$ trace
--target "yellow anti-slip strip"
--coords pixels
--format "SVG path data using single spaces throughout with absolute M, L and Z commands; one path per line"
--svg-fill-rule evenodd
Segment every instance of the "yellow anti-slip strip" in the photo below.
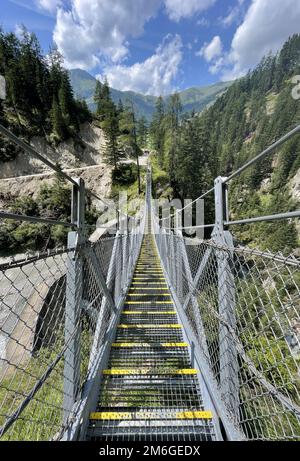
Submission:
M 146 268 L 161 269 L 161 266 L 158 264 L 148 263 L 144 262 L 146 263 L 139 263 L 135 266 L 137 267 L 144 268 Z
M 159 286 L 157 287 L 139 287 L 131 288 L 131 291 L 133 295 L 135 291 L 135 290 L 142 289 L 143 291 L 154 290 L 160 291 L 164 291 L 168 288 L 163 286 Z M 156 294 L 154 293 L 148 293 L 151 294 Z M 168 293 L 164 293 L 162 294 L 166 294 Z M 159 293 L 158 293 L 159 295 L 161 294 Z
M 173 302 L 171 301 L 127 301 L 126 300 L 125 305 L 140 305 L 163 304 L 173 304 Z
M 130 293 L 129 292 L 128 297 L 139 296 L 145 297 L 148 296 L 152 295 L 153 296 L 162 296 L 166 297 L 166 296 L 170 297 L 170 294 L 168 293 L 157 293 L 159 294 L 151 293 L 153 294 L 145 293 L 147 294 L 143 293 Z
M 114 368 L 116 369 L 111 369 L 103 370 L 103 375 L 138 375 L 193 375 L 197 375 L 197 370 L 195 369 L 180 369 L 172 371 L 155 371 L 151 370 L 151 372 L 149 368 L 138 368 L 120 369 Z
M 188 343 L 177 343 L 173 342 L 175 343 L 163 343 L 157 344 L 143 343 L 114 343 L 113 342 L 112 347 L 117 348 L 142 348 L 155 347 L 176 348 L 184 348 L 188 347 Z
M 138 258 L 138 262 L 155 262 L 159 264 L 160 262 L 157 256 L 155 256 L 152 254 L 144 254 Z
M 123 314 L 126 315 L 163 315 L 174 315 L 177 313 L 174 311 L 123 311 Z
M 162 272 L 162 268 L 160 267 L 156 267 L 150 266 L 152 267 L 147 266 L 144 266 L 137 268 L 136 272 L 147 271 L 151 271 L 158 272 L 156 271 Z
M 137 262 L 137 266 L 150 266 L 148 265 L 155 267 L 161 268 L 161 264 L 157 261 L 158 262 L 151 260 L 141 260 Z
M 137 329 L 135 328 L 145 329 L 149 328 L 150 329 L 156 328 L 163 329 L 181 329 L 182 327 L 181 325 L 177 324 L 158 324 L 160 325 L 154 324 L 138 324 L 134 325 L 128 324 L 129 325 L 124 324 L 120 324 L 119 326 L 118 324 L 118 328 L 123 329 L 133 329 L 131 328 Z
M 154 412 L 148 412 L 143 411 L 134 413 L 128 412 L 96 412 L 90 414 L 90 420 L 112 420 L 116 421 L 125 420 L 156 420 L 160 419 L 160 415 Z M 177 419 L 184 420 L 182 419 L 191 420 L 203 420 L 201 419 L 210 420 L 214 417 L 213 416 L 211 411 L 188 411 L 184 412 L 175 412 L 168 417 L 168 419 Z
M 135 277 L 134 276 L 133 281 L 135 281 L 139 280 L 144 281 L 148 278 L 150 278 L 150 280 L 153 280 L 153 277 Z M 165 278 L 163 277 L 155 277 L 155 280 L 165 280 Z
M 157 288 L 161 289 L 167 286 L 167 283 L 165 282 L 161 282 L 158 281 L 154 282 L 133 282 L 132 285 L 157 285 Z M 149 288 L 149 290 L 153 290 L 153 288 Z M 147 288 L 143 288 L 144 291 Z M 144 280 L 143 278 L 142 280 Z

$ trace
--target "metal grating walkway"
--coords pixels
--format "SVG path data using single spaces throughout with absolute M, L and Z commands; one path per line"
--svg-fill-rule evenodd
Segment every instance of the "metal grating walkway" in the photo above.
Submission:
M 197 370 L 192 369 L 187 344 L 183 342 L 183 337 L 177 314 L 166 283 L 155 248 L 152 235 L 148 233 L 144 239 L 131 286 L 121 317 L 114 342 L 112 346 L 108 367 L 103 373 L 98 406 L 95 412 L 90 415 L 90 423 L 87 436 L 88 440 L 115 441 L 192 441 L 213 440 L 212 413 L 203 407 L 198 381 Z

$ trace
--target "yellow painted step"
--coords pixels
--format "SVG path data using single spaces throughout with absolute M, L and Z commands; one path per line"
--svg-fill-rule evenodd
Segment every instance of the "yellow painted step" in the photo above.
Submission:
M 175 343 L 177 342 L 169 343 L 152 344 L 148 343 L 136 343 L 132 342 L 130 343 L 114 343 L 113 342 L 112 347 L 117 348 L 141 348 L 154 347 L 175 348 L 184 348 L 188 347 L 188 343 Z
M 118 375 L 156 375 L 197 375 L 197 370 L 195 369 L 180 369 L 172 371 L 152 371 L 151 372 L 149 368 L 136 368 L 120 369 L 114 368 L 116 369 L 111 369 L 103 370 L 103 375 L 113 376 Z
M 128 297 L 139 296 L 146 297 L 144 296 L 148 296 L 151 294 L 147 293 L 149 294 L 141 293 L 130 293 L 129 292 Z M 154 293 L 151 295 L 156 296 L 162 296 L 167 297 L 165 296 L 171 297 L 169 293 L 162 293 L 156 294 Z
M 151 287 L 153 288 L 145 287 L 134 287 L 136 288 L 131 288 L 130 292 L 131 291 L 132 291 L 136 290 L 140 288 L 144 290 L 142 291 L 151 290 L 163 291 L 167 288 L 165 287 Z
M 158 285 L 158 288 L 161 289 L 162 289 L 167 286 L 166 282 L 162 282 L 156 281 L 152 282 L 148 281 L 150 282 L 134 282 L 133 281 L 132 286 L 139 285 Z M 143 286 L 143 290 L 149 289 L 156 289 L 152 287 L 150 288 L 144 288 Z M 138 288 L 137 286 L 135 289 Z
M 212 419 L 213 417 L 212 412 L 210 411 L 187 411 L 185 412 L 179 412 L 176 414 L 176 418 L 179 419 Z
M 176 312 L 174 311 L 126 311 L 128 310 L 124 311 L 123 310 L 122 314 L 127 315 L 176 315 Z
M 154 324 L 139 324 L 133 325 L 122 324 L 118 325 L 118 328 L 123 329 L 137 329 L 135 328 L 145 329 L 149 328 L 150 329 L 156 328 L 161 329 L 181 329 L 182 327 L 181 325 L 177 324 L 164 324 L 160 325 Z
M 90 420 L 95 421 L 100 420 L 105 421 L 111 420 L 115 421 L 136 420 L 159 420 L 159 414 L 154 411 L 139 411 L 135 413 L 131 412 L 95 412 L 90 414 Z M 174 412 L 174 419 L 200 420 L 204 419 L 207 420 L 212 420 L 213 416 L 211 411 L 187 411 L 185 412 Z M 167 419 L 173 419 L 173 415 L 171 416 Z
M 161 304 L 172 304 L 173 306 L 173 301 L 127 301 L 126 300 L 125 305 L 137 305 L 135 304 L 143 305 L 147 305 L 156 304 L 154 305 Z
M 144 281 L 148 278 L 144 276 L 145 277 L 135 277 L 134 276 L 133 281 L 137 281 L 139 280 Z M 165 280 L 165 278 L 163 277 L 157 277 L 154 279 L 159 280 Z M 153 280 L 152 276 L 150 279 L 151 280 Z

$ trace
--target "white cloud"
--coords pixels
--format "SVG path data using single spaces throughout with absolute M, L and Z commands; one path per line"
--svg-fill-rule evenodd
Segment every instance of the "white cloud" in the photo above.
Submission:
M 221 24 L 225 27 L 229 27 L 240 18 L 240 11 L 239 7 L 236 6 L 229 12 L 227 16 L 220 18 L 220 20 Z
M 258 64 L 262 57 L 269 54 L 270 51 L 275 52 L 279 50 L 290 35 L 300 32 L 300 4 L 299 0 L 253 0 L 248 10 L 243 22 L 238 28 L 232 41 L 230 52 L 224 58 L 223 80 L 237 78 L 243 75 L 251 68 Z
M 209 27 L 210 25 L 210 21 L 206 18 L 205 17 L 201 17 L 198 21 L 197 19 L 197 25 L 204 27 Z
M 127 91 L 131 90 L 146 94 L 157 95 L 170 93 L 173 89 L 172 85 L 174 79 L 178 74 L 180 64 L 182 60 L 182 39 L 177 35 L 174 37 L 168 35 L 159 46 L 154 54 L 143 62 L 137 63 L 131 66 L 127 66 L 119 64 L 106 67 L 104 73 L 107 77 L 109 82 L 112 87 L 120 90 Z M 102 75 L 97 78 L 103 79 Z
M 215 36 L 210 43 L 205 43 L 199 52 L 196 53 L 197 56 L 203 56 L 207 62 L 210 62 L 219 57 L 222 53 L 223 46 L 222 43 L 220 36 Z
M 70 0 L 71 8 L 65 10 L 60 7 L 57 12 L 57 20 L 54 32 L 54 39 L 59 49 L 65 57 L 67 67 L 79 67 L 90 70 L 103 60 L 107 59 L 117 63 L 128 55 L 128 45 L 127 41 L 129 37 L 136 37 L 142 34 L 144 25 L 149 19 L 155 15 L 162 1 L 160 0 L 110 0 Z
M 37 5 L 41 8 L 51 13 L 55 13 L 58 7 L 60 7 L 63 5 L 63 1 L 61 0 L 36 0 Z
M 229 10 L 228 14 L 224 17 L 219 18 L 221 24 L 225 27 L 230 27 L 232 24 L 241 22 L 242 17 L 245 13 L 245 9 L 244 4 L 245 4 L 245 0 L 238 0 L 236 5 Z
M 197 13 L 206 10 L 214 4 L 216 0 L 165 0 L 165 5 L 167 13 L 170 19 L 176 22 L 183 18 L 187 18 L 192 16 Z

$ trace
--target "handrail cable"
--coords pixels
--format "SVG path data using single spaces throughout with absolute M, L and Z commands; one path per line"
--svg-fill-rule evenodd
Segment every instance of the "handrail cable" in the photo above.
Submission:
M 226 184 L 234 178 L 239 175 L 255 163 L 263 158 L 268 155 L 272 153 L 279 147 L 290 139 L 295 135 L 300 133 L 300 124 L 295 128 L 275 142 L 270 146 L 255 157 L 246 163 L 241 167 L 237 170 L 229 175 L 228 177 L 224 178 L 223 183 Z M 181 209 L 176 211 L 177 214 L 192 205 L 199 200 L 203 198 L 213 191 L 214 187 L 208 191 L 203 194 L 192 202 Z
M 24 141 L 20 139 L 10 131 L 1 124 L 0 125 L 0 133 L 26 152 L 34 157 L 43 163 L 77 188 L 78 188 L 77 182 L 70 176 L 63 171 L 60 166 L 56 165 L 45 157 L 36 151 L 29 143 Z M 28 217 L 21 215 L 16 215 L 19 220 L 21 216 L 23 221 L 41 222 L 52 225 L 62 225 L 66 227 L 74 227 L 73 223 L 59 222 L 49 220 L 45 220 L 41 218 L 34 218 Z M 107 202 L 97 195 L 91 191 L 87 189 L 86 193 L 100 201 L 105 205 L 109 207 L 110 206 Z M 7 213 L 0 212 L 0 218 L 12 219 L 16 219 L 15 215 Z M 122 210 L 118 209 L 116 205 L 114 205 L 115 211 L 128 218 L 134 220 L 135 218 L 122 212 Z

